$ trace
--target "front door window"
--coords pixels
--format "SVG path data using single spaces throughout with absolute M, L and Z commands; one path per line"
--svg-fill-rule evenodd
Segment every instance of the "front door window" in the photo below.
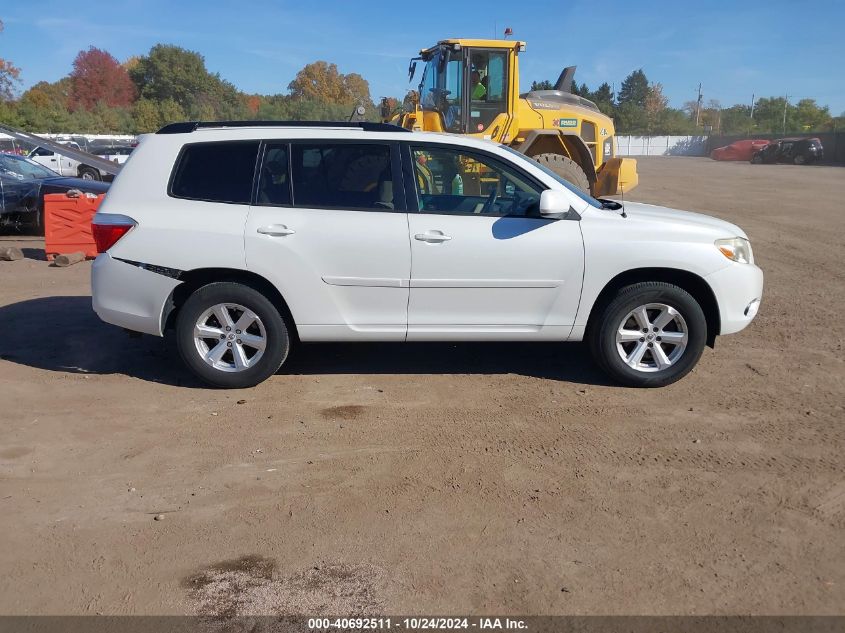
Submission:
M 433 147 L 418 147 L 412 149 L 415 168 L 419 210 L 424 213 L 467 215 L 538 217 L 541 190 L 525 176 L 501 162 L 489 157 L 457 150 Z

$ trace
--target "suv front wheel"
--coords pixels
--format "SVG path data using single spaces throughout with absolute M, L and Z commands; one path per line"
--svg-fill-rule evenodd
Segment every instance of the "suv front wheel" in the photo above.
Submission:
M 244 388 L 256 385 L 275 373 L 287 357 L 290 345 L 290 338 L 287 327 L 276 306 L 258 291 L 245 285 L 231 282 L 219 282 L 203 286 L 192 293 L 179 311 L 176 322 L 176 337 L 178 349 L 184 362 L 199 378 L 215 386 L 229 388 Z
M 677 286 L 662 282 L 642 282 L 622 288 L 600 313 L 588 332 L 588 340 L 592 354 L 603 370 L 620 383 L 634 387 L 658 387 L 670 384 L 685 376 L 698 362 L 707 338 L 707 323 L 700 305 L 689 293 Z

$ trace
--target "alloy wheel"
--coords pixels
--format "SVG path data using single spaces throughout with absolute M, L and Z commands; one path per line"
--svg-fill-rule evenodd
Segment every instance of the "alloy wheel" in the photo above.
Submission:
M 675 364 L 683 355 L 688 343 L 688 328 L 686 322 L 680 312 L 671 306 L 661 303 L 648 303 L 631 310 L 621 321 L 616 333 L 616 348 L 623 361 L 633 369 L 643 372 L 657 372 L 668 368 Z
M 232 303 L 221 303 L 211 307 L 201 314 L 194 327 L 194 342 L 197 351 L 205 362 L 216 369 L 227 372 L 238 372 L 246 370 L 256 365 L 264 354 L 267 341 L 267 336 L 264 324 L 255 312 L 241 305 Z

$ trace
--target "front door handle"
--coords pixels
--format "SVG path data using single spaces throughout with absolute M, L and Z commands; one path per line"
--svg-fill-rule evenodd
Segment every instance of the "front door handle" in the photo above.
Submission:
M 448 241 L 452 239 L 452 237 L 444 234 L 440 231 L 429 230 L 424 233 L 419 233 L 414 236 L 416 240 L 432 243 L 440 243 Z
M 276 237 L 290 235 L 295 233 L 295 230 L 289 229 L 286 225 L 280 224 L 272 224 L 274 225 L 265 226 L 258 228 L 257 231 L 260 234 Z

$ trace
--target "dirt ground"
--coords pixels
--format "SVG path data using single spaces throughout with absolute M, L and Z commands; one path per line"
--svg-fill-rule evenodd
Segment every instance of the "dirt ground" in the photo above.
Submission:
M 845 230 L 845 167 L 752 166 L 686 158 L 640 159 L 641 183 L 629 198 L 705 212 L 739 223 L 749 234 L 767 283 L 760 315 L 748 330 L 719 339 L 688 378 L 663 390 L 631 390 L 608 384 L 580 345 L 544 344 L 311 345 L 300 349 L 284 373 L 249 391 L 207 390 L 186 375 L 168 339 L 132 338 L 97 319 L 89 307 L 89 262 L 64 269 L 48 266 L 39 239 L 2 236 L 0 244 L 25 246 L 27 259 L 0 263 L 0 614 L 320 613 L 619 614 L 836 614 L 845 606 L 845 406 L 843 245 Z

